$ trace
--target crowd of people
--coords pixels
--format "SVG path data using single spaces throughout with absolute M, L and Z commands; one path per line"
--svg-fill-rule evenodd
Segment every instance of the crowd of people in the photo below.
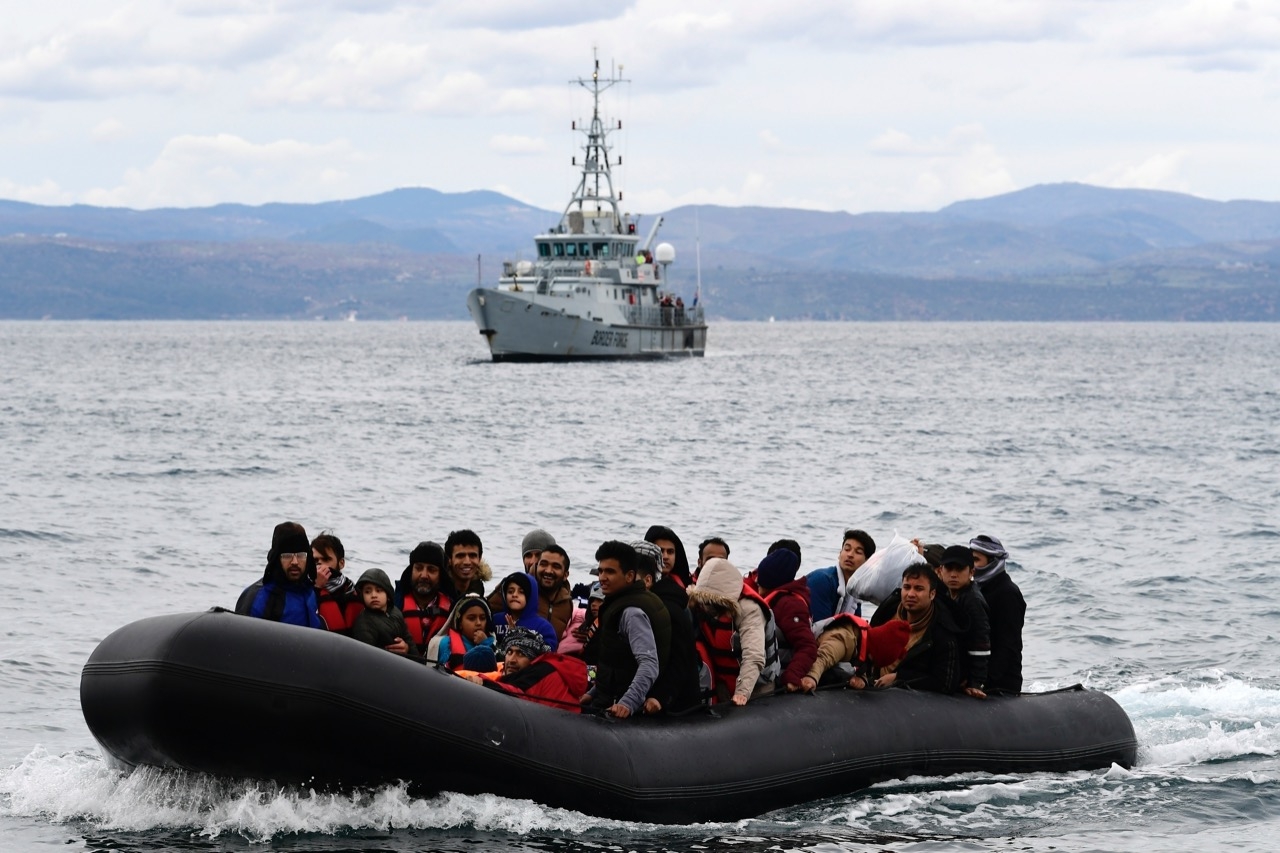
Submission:
M 753 698 L 777 692 L 808 693 L 833 685 L 855 689 L 901 688 L 963 694 L 976 698 L 1021 692 L 1024 597 L 1006 570 L 1007 553 L 997 538 L 978 534 L 965 545 L 945 546 L 918 541 L 898 585 L 865 620 L 850 580 L 876 551 L 874 539 L 861 529 L 845 530 L 835 565 L 800 575 L 801 547 L 794 539 L 778 539 L 754 568 L 744 573 L 730 559 L 730 544 L 718 536 L 703 540 L 691 567 L 682 541 L 670 527 L 654 525 L 640 541 L 605 540 L 595 551 L 594 584 L 569 584 L 570 555 L 545 530 L 531 530 L 521 541 L 521 568 L 506 575 L 486 594 L 493 573 L 478 535 L 469 528 L 450 532 L 443 545 L 427 540 L 414 547 L 395 583 L 382 568 L 367 569 L 353 582 L 346 574 L 344 544 L 330 532 L 309 539 L 302 525 L 286 521 L 275 527 L 263 577 L 242 591 L 236 613 L 336 633 L 449 671 L 476 684 L 562 709 L 624 718 L 640 714 L 682 714 L 716 703 L 746 704 Z

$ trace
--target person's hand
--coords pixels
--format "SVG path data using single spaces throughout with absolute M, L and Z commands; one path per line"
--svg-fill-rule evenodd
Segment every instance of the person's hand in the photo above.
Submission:
M 473 644 L 479 645 L 484 641 L 487 635 L 482 628 L 477 628 L 472 634 L 470 638 Z
M 849 679 L 848 686 L 852 689 L 861 690 L 867 688 L 867 681 L 861 675 L 854 675 Z
M 608 709 L 608 713 L 613 716 L 620 719 L 626 719 L 631 715 L 631 711 L 627 706 L 620 704 L 614 704 Z
M 924 543 L 920 539 L 916 538 L 909 541 L 914 546 L 919 553 L 923 555 L 924 551 Z
M 315 589 L 322 589 L 326 586 L 331 576 L 331 572 L 329 567 L 317 564 L 316 569 Z
M 482 678 L 478 675 L 472 674 L 468 674 L 461 677 L 470 682 L 478 685 L 482 685 Z
M 815 693 L 818 681 L 807 675 L 802 677 L 799 689 L 806 693 Z
M 660 713 L 662 709 L 662 705 L 656 698 L 650 697 L 645 700 L 643 707 L 643 713 L 648 714 L 655 714 Z
M 384 646 L 385 649 L 396 654 L 407 655 L 409 650 L 407 642 L 402 638 L 397 637 L 394 642 L 388 645 Z
M 743 696 L 735 694 L 731 700 L 734 705 L 738 706 L 742 706 L 746 705 L 748 701 L 748 697 Z
M 875 683 L 875 687 L 882 688 L 892 686 L 896 680 L 896 672 L 892 672 L 883 675 L 878 678 Z
M 979 688 L 973 687 L 967 687 L 963 689 L 967 695 L 974 698 L 983 699 L 987 698 L 987 694 Z

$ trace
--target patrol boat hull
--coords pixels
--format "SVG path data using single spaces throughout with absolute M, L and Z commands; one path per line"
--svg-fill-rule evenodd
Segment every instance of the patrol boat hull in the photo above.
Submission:
M 570 312 L 554 298 L 526 292 L 479 288 L 468 294 L 468 307 L 488 345 L 494 361 L 527 361 L 660 358 L 672 356 L 703 356 L 706 349 L 706 324 L 690 325 L 674 324 L 685 319 L 684 313 L 652 311 L 651 323 L 607 322 L 603 317 L 583 316 Z
M 341 636 L 217 611 L 148 618 L 125 626 L 103 640 L 82 670 L 81 699 L 86 722 L 109 759 L 124 770 L 142 765 L 339 790 L 408 780 L 416 795 L 446 790 L 469 794 L 492 793 L 615 819 L 674 824 L 737 820 L 808 801 L 848 794 L 884 780 L 965 772 L 1016 773 L 1073 771 L 1133 765 L 1137 747 L 1132 725 L 1123 710 L 1105 694 L 1081 689 L 984 701 L 897 689 L 878 691 L 829 690 L 813 695 L 782 695 L 678 718 L 617 720 L 562 711 L 479 687 L 447 673 Z

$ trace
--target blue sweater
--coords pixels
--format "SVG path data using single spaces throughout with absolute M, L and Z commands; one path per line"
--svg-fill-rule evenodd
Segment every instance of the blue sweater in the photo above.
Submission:
M 810 593 L 810 605 L 811 619 L 815 622 L 835 616 L 841 600 L 839 588 L 838 565 L 812 571 L 806 577 Z M 859 601 L 853 614 L 861 616 L 861 605 Z

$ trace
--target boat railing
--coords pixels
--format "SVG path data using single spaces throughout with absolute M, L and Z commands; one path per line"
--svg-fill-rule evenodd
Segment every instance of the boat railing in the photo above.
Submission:
M 705 324 L 702 306 L 687 307 L 669 306 L 628 306 L 627 311 L 627 322 L 632 325 L 653 326 L 697 326 Z

